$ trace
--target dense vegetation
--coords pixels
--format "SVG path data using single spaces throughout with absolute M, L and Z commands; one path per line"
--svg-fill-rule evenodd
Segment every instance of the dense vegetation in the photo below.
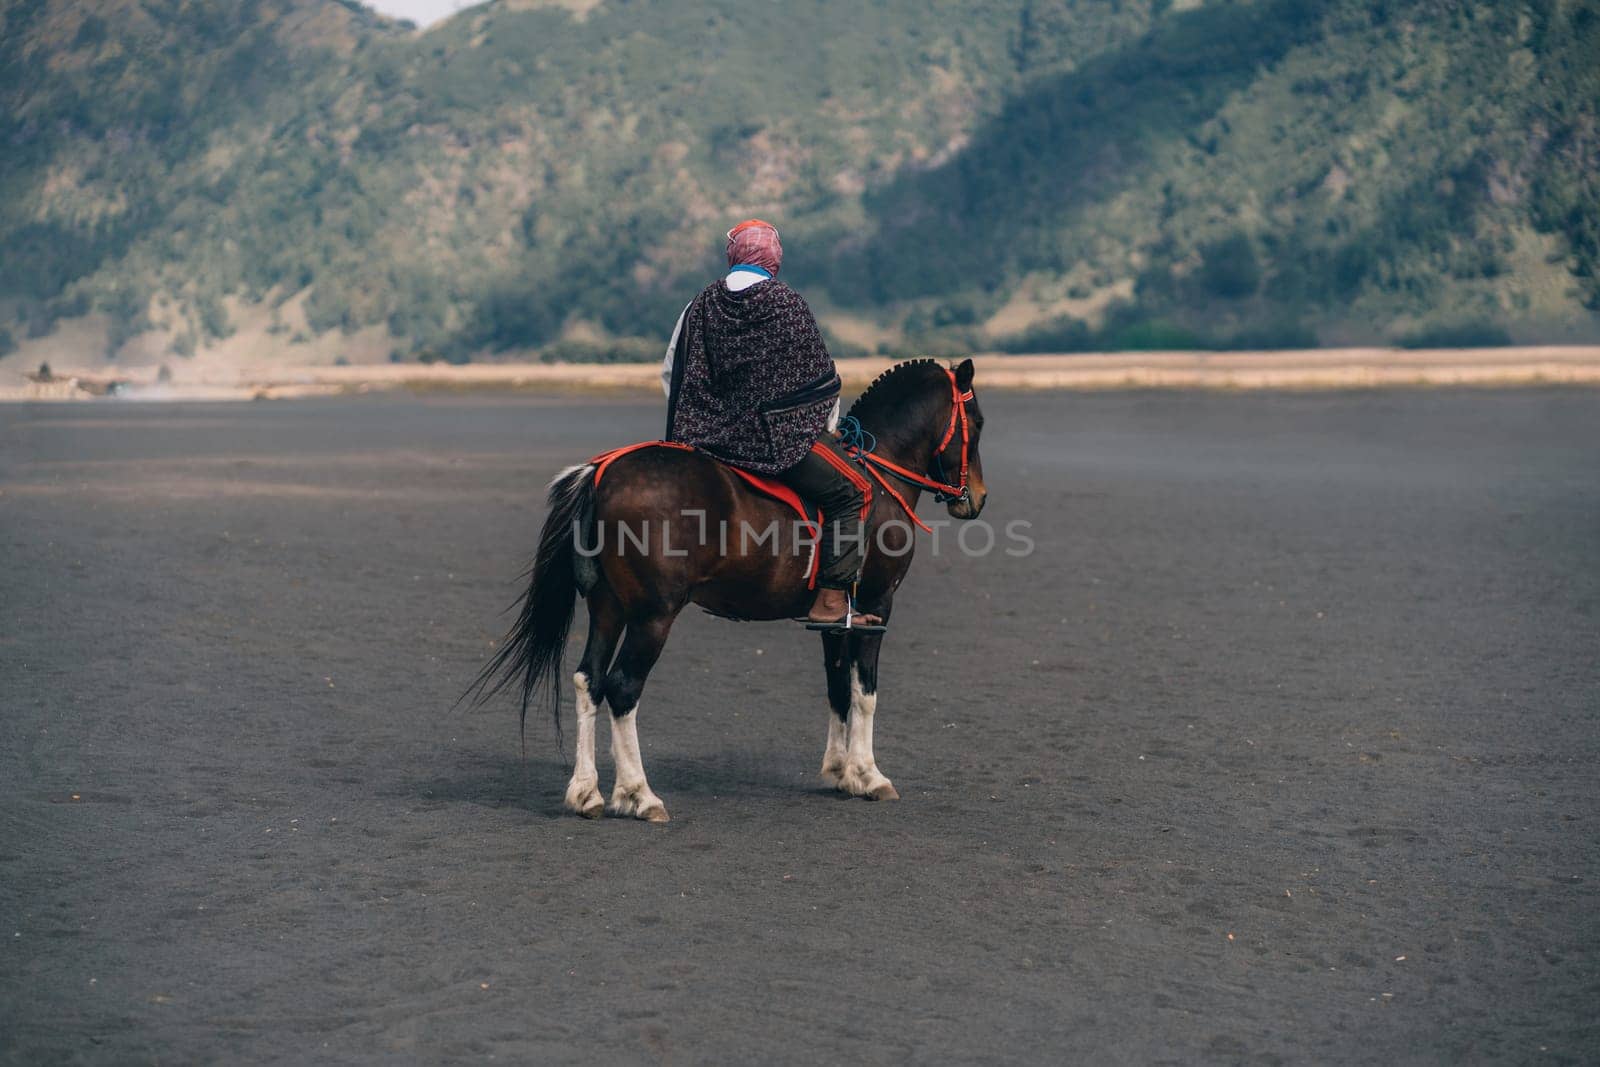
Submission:
M 1303 344 L 1317 328 L 1358 335 L 1360 320 L 1389 324 L 1388 337 L 1506 338 L 1504 322 L 1535 336 L 1581 306 L 1600 308 L 1595 261 L 1600 167 L 1595 118 L 1600 98 L 1600 23 L 1595 5 L 1337 3 L 1329 0 L 1266 0 L 1251 6 L 1210 6 L 1170 17 L 1141 39 L 1015 96 L 959 159 L 933 172 L 906 176 L 867 197 L 883 221 L 863 255 L 866 299 L 970 291 L 972 278 L 1010 279 L 1033 270 L 1058 275 L 1092 266 L 1096 281 L 1135 277 L 1134 298 L 1115 309 L 1098 332 L 1071 318 L 1011 340 L 1010 347 Z M 1551 261 L 1564 268 L 1550 294 Z
M 1152 0 L 701 0 L 603 0 L 585 12 L 542 0 L 492 0 L 424 33 L 334 0 L 0 0 L 0 336 L 15 344 L 92 310 L 111 322 L 110 349 L 141 335 L 184 355 L 230 335 L 234 308 L 267 307 L 286 347 L 326 331 L 383 330 L 398 358 L 465 358 L 538 347 L 564 357 L 638 357 L 714 265 L 726 220 L 754 212 L 781 222 L 791 253 L 788 274 L 840 321 L 869 319 L 887 348 L 1069 350 L 1097 347 L 1276 346 L 1347 340 L 1466 343 L 1591 336 L 1600 331 L 1600 1 L 1276 0 L 1199 4 Z

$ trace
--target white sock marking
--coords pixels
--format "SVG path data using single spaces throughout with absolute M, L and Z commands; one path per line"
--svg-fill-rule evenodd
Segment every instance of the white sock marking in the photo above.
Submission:
M 597 709 L 590 695 L 587 676 L 581 672 L 575 674 L 577 733 L 574 771 L 566 795 L 566 805 L 571 810 L 592 816 L 597 814 L 604 804 L 598 789 L 598 777 L 595 760 L 595 739 Z
M 839 785 L 846 763 L 847 730 L 845 722 L 830 708 L 827 714 L 828 718 L 827 737 L 820 774 L 829 785 Z
M 614 812 L 660 822 L 668 821 L 665 806 L 649 787 L 642 764 L 636 726 L 638 704 L 625 715 L 612 717 L 612 749 L 616 778 L 611 803 Z
M 872 795 L 885 798 L 898 796 L 889 780 L 877 769 L 873 754 L 873 723 L 877 700 L 876 693 L 865 693 L 858 666 L 851 672 L 851 706 L 849 717 L 845 767 L 840 786 L 853 795 Z

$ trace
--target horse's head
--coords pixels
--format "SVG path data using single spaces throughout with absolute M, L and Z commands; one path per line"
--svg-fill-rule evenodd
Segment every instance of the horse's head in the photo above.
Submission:
M 872 442 L 867 449 L 872 464 L 884 475 L 936 494 L 953 518 L 974 519 L 980 513 L 987 499 L 978 447 L 984 420 L 973 390 L 974 367 L 970 358 L 953 367 L 929 358 L 899 363 L 874 379 L 849 411 Z
M 947 511 L 952 517 L 967 520 L 977 518 L 985 505 L 987 493 L 983 478 L 979 442 L 984 421 L 973 387 L 974 367 L 972 359 L 966 359 L 951 369 L 954 385 L 950 402 L 950 432 L 947 440 L 935 456 L 932 475 L 938 480 L 964 488 L 965 492 L 947 500 Z

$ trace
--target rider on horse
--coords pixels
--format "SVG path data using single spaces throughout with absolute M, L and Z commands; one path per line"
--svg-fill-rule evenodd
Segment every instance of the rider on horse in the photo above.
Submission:
M 851 621 L 850 591 L 859 577 L 865 550 L 864 520 L 871 486 L 834 435 L 839 413 L 840 378 L 812 313 L 800 295 L 777 279 L 783 252 L 775 227 L 753 218 L 727 232 L 727 274 L 704 289 L 680 314 L 663 363 L 663 384 L 668 396 L 667 439 L 690 444 L 729 464 L 776 478 L 821 507 L 830 533 L 822 539 L 818 594 L 807 619 L 814 623 L 878 624 L 877 616 L 858 614 Z

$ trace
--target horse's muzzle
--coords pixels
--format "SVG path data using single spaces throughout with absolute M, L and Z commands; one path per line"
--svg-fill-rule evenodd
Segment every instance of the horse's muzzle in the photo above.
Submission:
M 954 518 L 965 520 L 970 520 L 978 517 L 986 503 L 987 493 L 983 491 L 976 499 L 971 495 L 969 490 L 960 497 L 950 500 L 947 505 L 947 512 Z

